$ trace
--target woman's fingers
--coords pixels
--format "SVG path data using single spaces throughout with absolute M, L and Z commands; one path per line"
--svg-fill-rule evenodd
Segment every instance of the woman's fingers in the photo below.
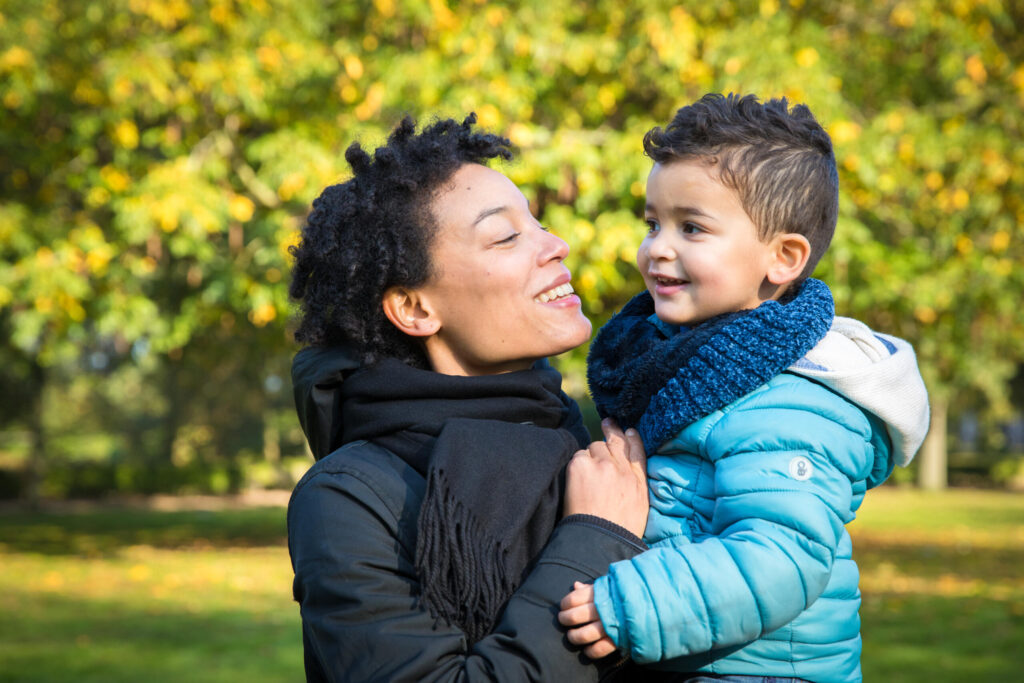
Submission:
M 646 482 L 646 454 L 642 439 L 637 431 L 631 428 L 625 432 L 624 437 L 627 447 L 627 451 L 626 455 L 631 467 L 644 475 L 644 479 Z
M 609 442 L 598 441 L 591 444 L 586 451 L 578 451 L 568 464 L 563 512 L 566 517 L 578 514 L 598 516 L 623 527 L 637 536 L 641 536 L 646 525 L 649 506 L 642 452 L 638 437 L 633 437 L 633 445 L 627 448 L 626 437 L 620 432 L 616 435 L 617 426 L 608 425 Z M 640 453 L 631 453 L 639 448 Z
M 613 451 L 617 451 L 626 448 L 626 441 L 623 432 L 614 419 L 610 418 L 605 418 L 601 423 L 602 432 L 609 447 Z

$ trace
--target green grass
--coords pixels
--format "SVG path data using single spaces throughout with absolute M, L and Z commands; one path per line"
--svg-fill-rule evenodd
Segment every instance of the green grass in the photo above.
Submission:
M 99 508 L 77 513 L 0 513 L 0 681 L 35 682 L 271 682 L 303 680 L 299 616 L 290 592 L 292 574 L 285 544 L 284 508 L 268 507 L 214 511 L 165 512 L 126 508 Z M 1024 496 L 986 491 L 955 490 L 936 495 L 885 487 L 870 493 L 851 531 L 862 573 L 865 680 L 905 683 L 1016 680 L 1024 666 L 1024 510 Z
M 938 681 L 945 683 L 1018 680 L 1024 667 L 1024 520 L 1024 495 L 982 490 L 952 490 L 940 493 L 927 493 L 886 487 L 869 493 L 856 521 L 849 527 L 854 541 L 854 556 L 861 568 L 863 657 L 862 663 L 865 681 L 915 682 Z
M 161 512 L 133 509 L 102 510 L 77 514 L 0 514 L 0 644 L 0 681 L 175 682 L 273 682 L 302 680 L 301 632 L 297 609 L 290 592 L 292 574 L 285 543 L 283 507 L 206 512 Z

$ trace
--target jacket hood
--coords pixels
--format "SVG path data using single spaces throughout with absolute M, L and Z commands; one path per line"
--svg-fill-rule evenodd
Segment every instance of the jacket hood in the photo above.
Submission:
M 825 337 L 809 352 L 787 370 L 817 381 L 884 421 L 893 449 L 894 462 L 902 467 L 909 464 L 924 440 L 929 425 L 929 408 L 927 391 L 917 365 L 915 353 L 909 343 L 899 338 L 875 332 L 857 320 L 837 316 Z
M 343 347 L 308 347 L 298 352 L 293 360 L 291 372 L 294 398 L 299 420 L 315 459 L 319 460 L 332 452 L 341 445 L 342 425 L 339 408 L 340 388 L 348 375 L 361 366 L 357 353 Z

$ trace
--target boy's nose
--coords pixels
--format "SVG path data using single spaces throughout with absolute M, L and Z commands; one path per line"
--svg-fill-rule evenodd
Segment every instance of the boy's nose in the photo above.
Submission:
M 664 238 L 662 233 L 648 239 L 648 252 L 651 258 L 662 260 L 674 258 L 676 254 L 674 247 L 670 244 L 669 240 Z

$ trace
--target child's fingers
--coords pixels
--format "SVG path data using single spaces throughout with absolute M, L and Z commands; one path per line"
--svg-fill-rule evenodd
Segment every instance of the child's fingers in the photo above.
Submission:
M 596 607 L 593 603 L 586 603 L 586 604 L 562 610 L 558 614 L 558 620 L 562 625 L 571 627 L 589 623 L 600 620 Z
M 593 585 L 587 584 L 577 581 L 574 584 L 574 590 L 567 594 L 560 603 L 560 609 L 564 610 L 579 606 L 593 601 Z
M 606 636 L 583 649 L 585 655 L 592 659 L 601 659 L 611 654 L 616 651 L 615 643 L 608 637 Z
M 596 621 L 574 628 L 567 630 L 567 638 L 571 644 L 583 646 L 595 643 L 606 635 L 600 621 Z

